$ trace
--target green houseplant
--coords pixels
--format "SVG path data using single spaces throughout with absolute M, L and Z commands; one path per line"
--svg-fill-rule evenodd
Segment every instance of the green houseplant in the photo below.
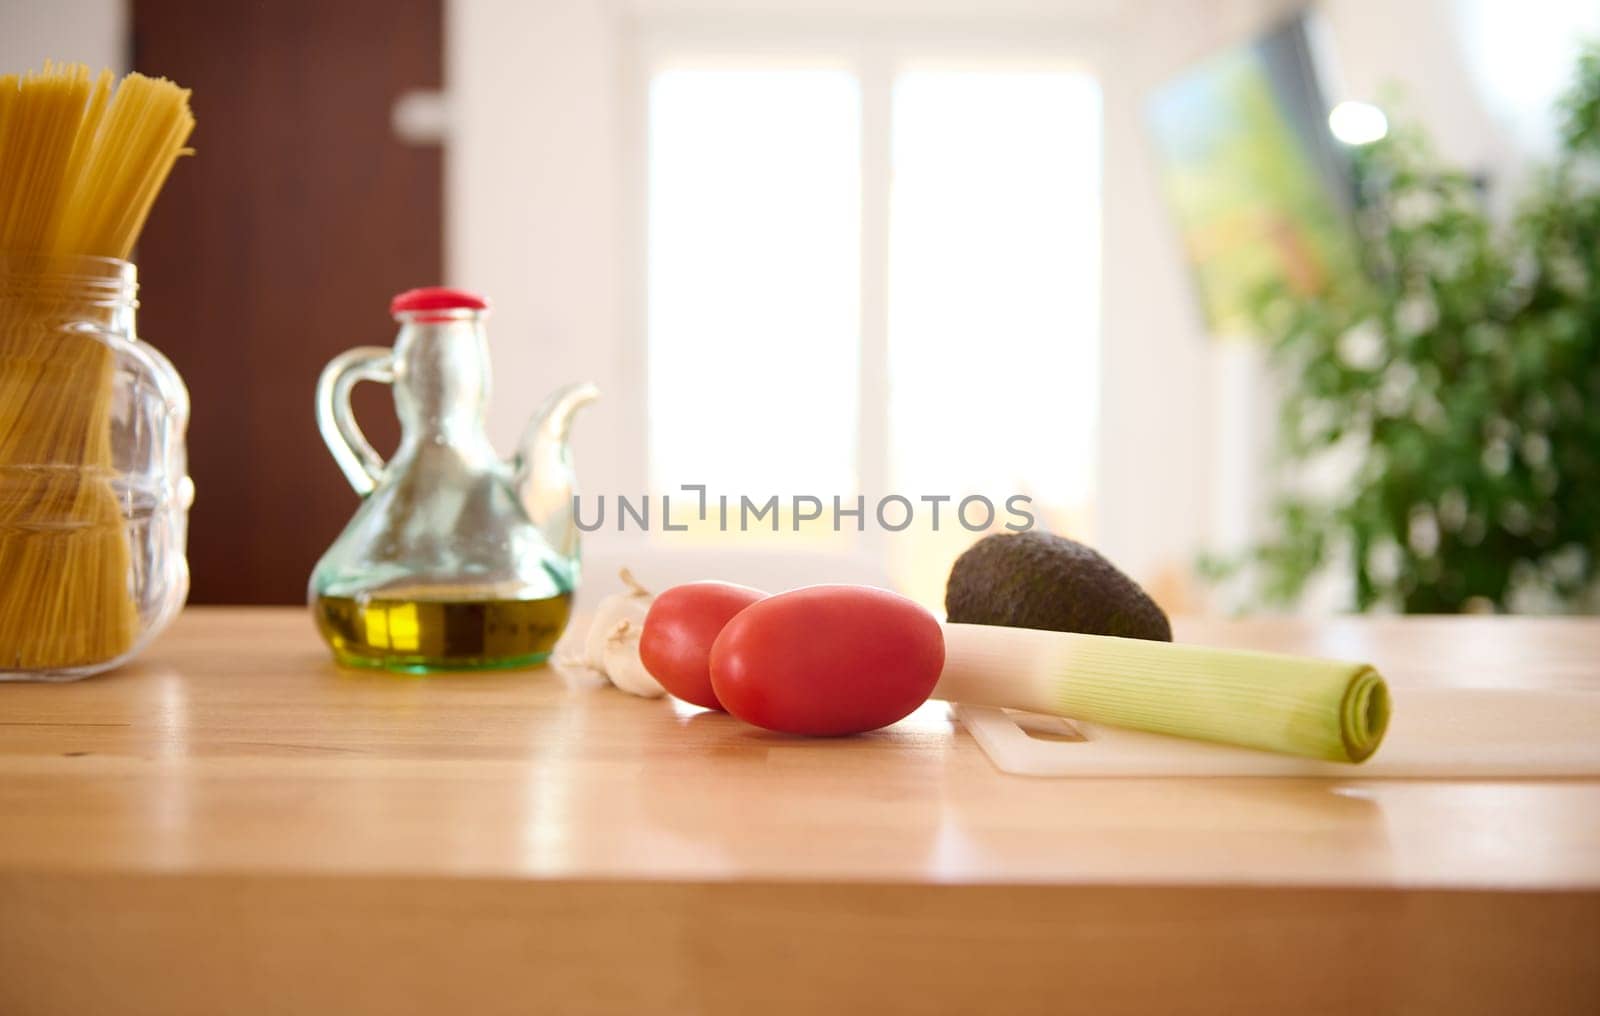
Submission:
M 1290 605 L 1324 572 L 1346 569 L 1356 608 L 1430 612 L 1485 610 L 1583 611 L 1595 609 L 1600 560 L 1600 47 L 1589 46 L 1580 59 L 1576 81 L 1561 102 L 1560 151 L 1505 224 L 1492 221 L 1471 178 L 1437 165 L 1419 131 L 1407 128 L 1354 152 L 1360 241 L 1367 271 L 1308 295 L 1270 286 L 1252 304 L 1258 331 L 1272 339 L 1269 363 L 1286 384 L 1277 444 L 1289 478 L 1273 504 L 1271 537 L 1230 562 L 1202 562 L 1211 577 L 1247 576 L 1248 599 L 1264 605 Z M 1311 465 L 1331 460 L 1341 462 L 1337 480 L 1314 489 L 1302 480 Z

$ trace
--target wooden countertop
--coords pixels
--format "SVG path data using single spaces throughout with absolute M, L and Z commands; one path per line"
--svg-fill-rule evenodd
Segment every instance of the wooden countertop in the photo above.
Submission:
M 553 669 L 420 678 L 337 669 L 300 609 L 191 609 L 134 666 L 70 685 L 0 685 L 0 1012 L 190 1012 L 311 1011 L 359 999 L 382 1011 L 431 1011 L 472 998 L 466 1012 L 527 1011 L 532 999 L 561 999 L 551 1011 L 777 1012 L 868 1006 L 877 1011 L 1058 1011 L 1068 996 L 1111 1012 L 1156 1011 L 1172 989 L 1200 1012 L 1244 1002 L 1309 1011 L 1490 1011 L 1539 999 L 1549 1012 L 1600 998 L 1600 781 L 1394 782 L 1292 780 L 1033 780 L 1000 775 L 936 702 L 886 732 L 833 742 L 786 738 L 669 702 L 640 700 Z M 1484 619 L 1179 622 L 1183 641 L 1370 659 L 1396 684 L 1600 689 L 1600 620 Z

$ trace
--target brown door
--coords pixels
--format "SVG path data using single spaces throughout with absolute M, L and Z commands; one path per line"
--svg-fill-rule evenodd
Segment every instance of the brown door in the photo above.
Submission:
M 133 0 L 134 68 L 169 78 L 193 90 L 195 156 L 180 162 L 152 214 L 136 256 L 141 280 L 140 334 L 171 356 L 191 390 L 190 466 L 197 490 L 189 538 L 193 603 L 303 603 L 310 569 L 353 512 L 357 502 L 315 430 L 312 393 L 325 361 L 350 346 L 392 342 L 386 303 L 396 291 L 441 280 L 442 151 L 400 142 L 390 128 L 391 107 L 401 93 L 442 86 L 442 0 L 288 0 L 243 4 L 196 0 Z M 387 390 L 368 385 L 357 392 L 356 412 L 380 452 L 392 450 L 397 432 Z

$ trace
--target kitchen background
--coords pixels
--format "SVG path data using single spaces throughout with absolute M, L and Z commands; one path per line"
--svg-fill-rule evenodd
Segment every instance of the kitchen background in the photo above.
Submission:
M 166 75 L 195 90 L 197 156 L 176 169 L 140 248 L 143 336 L 169 353 L 193 389 L 192 602 L 301 602 L 309 570 L 356 503 L 315 433 L 310 397 L 321 364 L 350 345 L 390 343 L 389 295 L 440 280 L 489 294 L 496 380 L 490 432 L 508 450 L 536 401 L 560 383 L 590 378 L 606 395 L 575 424 L 575 454 L 586 496 L 675 492 L 686 482 L 733 495 L 1031 495 L 1043 524 L 1097 546 L 1175 611 L 1227 610 L 1267 601 L 1202 579 L 1199 561 L 1249 546 L 1274 532 L 1276 409 L 1290 381 L 1268 369 L 1265 338 L 1202 302 L 1190 261 L 1197 235 L 1183 219 L 1170 115 L 1236 61 L 1286 38 L 1304 38 L 1324 103 L 1369 102 L 1427 134 L 1438 162 L 1468 172 L 1485 213 L 1505 217 L 1559 148 L 1551 103 L 1571 81 L 1581 38 L 1600 35 L 1600 7 L 1556 0 L 1327 0 L 1314 4 L 1250 0 L 697 0 L 285 0 L 249 5 L 180 0 L 3 0 L 0 67 L 20 71 L 49 57 Z M 936 605 L 949 562 L 975 534 L 917 526 L 905 532 L 597 532 L 585 538 L 589 577 L 603 586 L 624 562 L 653 584 L 710 576 L 755 582 L 881 581 Z M 1338 553 L 1296 603 L 1307 612 L 1349 608 L 1356 592 Z M 395 441 L 387 392 L 362 390 L 357 408 L 381 450 Z M 1357 105 L 1346 133 L 1371 132 L 1371 110 Z M 1590 600 L 1531 600 L 1533 609 L 1574 609 Z M 1320 134 L 1307 158 L 1339 158 Z M 1572 553 L 1593 556 L 1596 520 Z M 1494 605 L 1463 594 L 1445 609 Z

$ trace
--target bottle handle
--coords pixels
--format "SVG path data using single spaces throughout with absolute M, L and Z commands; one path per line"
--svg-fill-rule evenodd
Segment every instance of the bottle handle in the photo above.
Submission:
M 333 457 L 356 492 L 364 497 L 372 492 L 383 478 L 385 463 L 365 437 L 354 417 L 350 399 L 353 388 L 362 381 L 392 384 L 394 380 L 392 350 L 386 347 L 364 346 L 346 351 L 329 362 L 319 377 L 316 396 L 316 411 L 319 430 Z

